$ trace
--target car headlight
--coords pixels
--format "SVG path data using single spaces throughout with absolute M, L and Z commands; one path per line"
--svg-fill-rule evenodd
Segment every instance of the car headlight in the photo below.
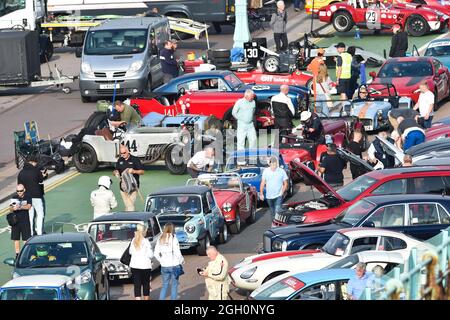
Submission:
M 382 119 L 383 115 L 383 114 L 382 110 L 378 109 L 380 110 L 377 110 L 377 115 L 378 119 Z
M 284 241 L 282 242 L 281 251 L 286 251 L 287 249 L 288 244 L 286 243 L 288 242 Z
M 89 63 L 85 62 L 84 61 L 81 65 L 81 71 L 86 74 L 91 76 L 95 75 L 94 74 L 91 67 Z
M 112 263 L 108 264 L 107 263 L 107 267 L 108 271 L 112 272 L 116 271 L 116 266 Z
M 240 278 L 244 279 L 248 279 L 253 276 L 253 275 L 255 272 L 257 268 L 258 267 L 254 267 L 252 268 L 247 270 L 243 272 L 240 276 Z
M 80 284 L 84 284 L 90 282 L 92 278 L 92 275 L 90 271 L 88 270 L 87 270 L 75 278 L 75 283 Z
M 274 241 L 272 244 L 272 250 L 275 251 L 281 251 L 282 249 L 282 242 L 280 241 Z
M 194 225 L 190 224 L 186 226 L 185 229 L 187 233 L 194 233 L 196 229 L 196 227 Z
M 230 212 L 232 210 L 232 206 L 231 203 L 226 202 L 227 203 L 224 203 L 222 207 L 224 211 L 225 212 Z
M 141 61 L 136 61 L 132 63 L 128 71 L 131 72 L 135 72 L 141 69 L 143 65 L 143 62 Z
M 303 215 L 299 216 L 301 215 L 291 215 L 289 219 L 290 222 L 297 223 L 302 223 L 306 218 L 307 217 Z

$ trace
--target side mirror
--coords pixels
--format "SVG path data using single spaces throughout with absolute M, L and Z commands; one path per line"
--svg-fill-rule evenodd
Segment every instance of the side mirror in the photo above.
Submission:
M 376 75 L 376 72 L 373 71 L 369 73 L 369 76 L 373 79 L 375 79 Z
M 438 71 L 438 75 L 441 75 L 445 73 L 445 70 L 443 69 L 439 69 Z
M 94 262 L 101 262 L 105 260 L 106 259 L 106 255 L 102 254 L 95 254 L 94 258 Z
M 374 222 L 370 221 L 365 221 L 362 226 L 365 227 L 374 228 L 375 226 Z
M 10 266 L 14 266 L 15 264 L 15 259 L 13 258 L 8 258 L 3 261 L 4 263 L 5 264 Z
M 81 58 L 82 56 L 83 47 L 77 47 L 75 50 L 75 55 L 77 58 Z

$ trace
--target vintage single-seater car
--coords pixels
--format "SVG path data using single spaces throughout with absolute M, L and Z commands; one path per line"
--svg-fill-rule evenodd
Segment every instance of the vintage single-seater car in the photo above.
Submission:
M 339 216 L 328 222 L 312 225 L 301 225 L 273 228 L 265 232 L 263 238 L 264 252 L 276 251 L 297 250 L 307 248 L 320 248 L 328 241 L 337 230 L 350 227 L 378 227 L 401 232 L 421 240 L 428 240 L 450 225 L 450 198 L 441 194 L 396 194 L 398 195 L 375 196 L 367 197 L 355 203 L 342 212 Z M 424 183 L 419 178 L 416 183 Z
M 291 171 L 288 164 L 284 162 L 284 160 L 279 150 L 277 149 L 267 148 L 269 149 L 248 149 L 241 151 L 236 151 L 231 154 L 227 160 L 225 168 L 225 172 L 231 172 L 239 174 L 241 176 L 243 183 L 247 184 L 255 188 L 259 197 L 260 186 L 264 169 L 269 167 L 268 161 L 271 156 L 275 156 L 278 157 L 279 165 L 286 173 L 289 180 L 288 183 L 288 189 L 286 195 L 288 197 L 292 196 L 294 191 L 294 186 Z
M 64 275 L 34 275 L 17 277 L 9 281 L 0 288 L 0 301 L 9 300 L 17 301 L 28 300 L 78 300 L 76 287 L 71 277 Z
M 76 287 L 78 297 L 82 300 L 109 300 L 110 296 L 109 281 L 109 276 L 104 264 L 106 257 L 99 249 L 87 233 L 69 232 L 40 235 L 30 238 L 24 245 L 17 258 L 9 258 L 4 260 L 5 264 L 14 267 L 13 273 L 16 277 L 36 275 L 41 276 L 51 274 L 66 275 L 72 278 Z
M 190 179 L 187 181 L 187 185 L 203 185 L 212 188 L 215 198 L 220 209 L 231 232 L 236 234 L 240 232 L 241 228 L 241 221 L 244 221 L 250 224 L 256 222 L 256 212 L 258 200 L 256 188 L 247 184 L 244 184 L 241 177 L 238 173 L 205 173 L 194 179 Z
M 156 214 L 162 228 L 167 223 L 172 222 L 175 227 L 175 233 L 180 245 L 181 250 L 195 248 L 199 255 L 206 255 L 206 249 L 212 242 L 225 243 L 228 239 L 228 232 L 227 225 L 211 189 L 205 186 L 185 186 L 164 189 L 160 191 L 150 194 L 146 199 L 145 210 Z
M 374 84 L 369 86 L 372 97 L 378 96 L 387 98 L 388 94 L 385 90 L 377 90 L 386 84 L 393 84 L 400 97 L 409 97 L 416 103 L 420 94 L 419 87 L 420 83 L 424 81 L 428 83 L 429 89 L 435 94 L 435 101 L 434 108 L 437 110 L 439 102 L 447 98 L 450 92 L 450 74 L 448 69 L 438 60 L 432 57 L 417 57 L 415 56 L 411 57 L 391 58 L 386 61 L 377 73 L 371 71 L 370 75 Z
M 401 3 L 387 4 L 380 2 L 373 4 L 365 0 L 349 0 L 351 1 L 334 3 L 321 8 L 318 13 L 320 21 L 333 24 L 334 29 L 339 32 L 346 32 L 351 30 L 355 25 L 361 28 L 376 30 L 391 28 L 394 24 L 398 23 L 412 36 L 422 36 L 433 31 L 444 30 L 448 27 L 449 17 L 443 13 L 418 4 Z
M 161 234 L 161 228 L 155 213 L 147 212 L 117 212 L 101 216 L 86 224 L 77 225 L 77 229 L 88 233 L 96 243 L 102 253 L 106 255 L 105 266 L 108 269 L 109 280 L 120 279 L 126 279 L 131 277 L 131 270 L 129 266 L 125 265 L 120 262 L 123 253 L 126 249 L 133 238 L 138 225 L 146 226 L 147 230 L 146 237 L 154 247 Z M 152 269 L 157 269 L 159 266 L 159 262 L 156 258 L 152 258 Z
M 376 250 L 383 250 L 386 252 L 395 252 L 399 254 L 403 260 L 407 260 L 412 248 L 417 248 L 421 254 L 432 247 L 432 246 L 407 236 L 402 233 L 382 229 L 372 228 L 348 228 L 337 231 L 325 244 L 320 250 L 301 250 L 267 253 L 251 256 L 246 258 L 231 269 L 229 273 L 232 279 L 232 282 L 235 287 L 246 290 L 253 290 L 257 288 L 262 284 L 279 275 L 288 272 L 303 272 L 315 270 L 323 268 L 353 254 L 364 251 L 370 252 Z

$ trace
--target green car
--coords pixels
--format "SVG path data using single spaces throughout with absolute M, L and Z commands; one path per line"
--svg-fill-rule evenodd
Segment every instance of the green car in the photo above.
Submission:
M 106 256 L 102 254 L 96 244 L 87 233 L 55 233 L 32 237 L 26 242 L 19 255 L 17 260 L 11 258 L 4 260 L 4 263 L 13 267 L 13 279 L 21 276 L 58 274 L 59 275 L 66 275 L 72 278 L 77 291 L 78 297 L 83 300 L 109 300 L 110 297 L 108 275 L 107 269 L 103 266 Z

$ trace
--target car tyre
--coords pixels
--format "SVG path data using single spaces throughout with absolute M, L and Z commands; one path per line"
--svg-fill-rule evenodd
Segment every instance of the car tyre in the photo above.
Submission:
M 415 14 L 414 14 L 407 20 L 406 24 L 407 28 L 406 28 L 409 35 L 417 37 L 422 36 L 426 34 L 430 31 L 429 26 L 427 22 L 422 16 Z
M 227 59 L 227 61 L 230 61 L 231 53 L 232 52 L 228 49 L 218 49 L 214 50 L 208 50 L 207 54 L 209 59 L 213 60 L 222 59 Z
M 199 256 L 206 256 L 206 249 L 210 246 L 211 242 L 211 240 L 209 234 L 207 233 L 205 237 L 199 241 L 199 245 L 197 247 L 197 252 Z
M 230 231 L 232 234 L 236 234 L 240 233 L 241 227 L 241 223 L 240 214 L 238 209 L 236 209 L 236 217 L 234 223 L 229 226 L 230 227 Z
M 214 58 L 210 60 L 213 62 L 211 63 L 216 64 L 229 64 L 231 63 L 230 58 Z
M 226 223 L 224 222 L 219 233 L 218 242 L 221 244 L 223 244 L 227 242 L 228 240 L 228 229 Z
M 84 128 L 94 127 L 96 130 L 101 129 L 107 126 L 107 116 L 106 112 L 104 112 L 96 111 L 89 117 L 85 123 Z
M 256 200 L 251 206 L 251 212 L 249 217 L 247 218 L 246 223 L 251 224 L 255 222 L 256 220 Z
M 344 11 L 338 11 L 333 15 L 332 22 L 334 29 L 339 32 L 346 32 L 350 31 L 353 27 L 354 26 L 354 22 L 351 15 L 348 12 Z
M 90 144 L 82 143 L 79 150 L 74 154 L 73 158 L 76 169 L 80 172 L 85 173 L 95 172 L 99 165 L 96 153 L 94 149 Z
M 264 70 L 267 72 L 274 73 L 278 71 L 279 69 L 280 62 L 278 57 L 274 56 L 269 56 L 267 57 L 266 57 L 263 63 Z
M 186 165 L 183 160 L 181 164 L 176 164 L 172 153 L 175 147 L 181 147 L 175 144 L 170 146 L 166 149 L 164 156 L 165 160 L 165 163 L 167 167 L 171 173 L 177 175 L 181 175 L 185 173 L 186 169 Z M 178 154 L 178 156 L 183 157 L 182 153 L 184 148 L 180 148 L 181 150 Z

